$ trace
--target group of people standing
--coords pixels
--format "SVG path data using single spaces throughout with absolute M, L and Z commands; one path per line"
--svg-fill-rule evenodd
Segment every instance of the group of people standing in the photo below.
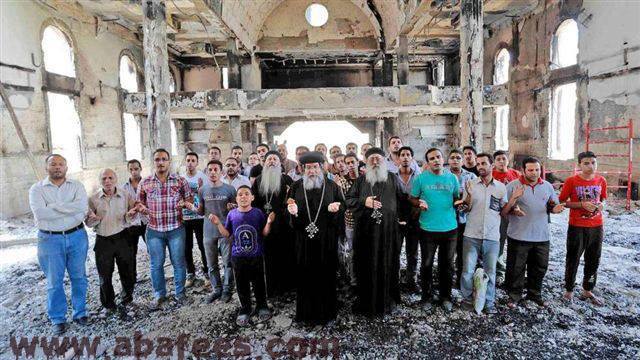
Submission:
M 266 301 L 296 291 L 296 321 L 319 325 L 335 319 L 338 309 L 338 288 L 340 283 L 355 294 L 354 311 L 368 315 L 386 314 L 401 302 L 400 291 L 421 292 L 423 308 L 428 311 L 437 303 L 449 312 L 453 310 L 452 289 L 458 286 L 463 297 L 461 308 L 472 308 L 473 274 L 481 266 L 488 277 L 484 311 L 489 314 L 497 313 L 495 288 L 504 282 L 508 295 L 507 306 L 514 309 L 524 299 L 546 306 L 541 290 L 549 259 L 549 216 L 570 209 L 566 264 L 564 301 L 572 300 L 578 265 L 583 254 L 585 262 L 582 298 L 600 306 L 601 300 L 593 294 L 603 237 L 602 205 L 606 197 L 606 180 L 597 173 L 597 156 L 589 151 L 578 155 L 579 174 L 567 178 L 558 197 L 552 184 L 542 179 L 542 163 L 532 156 L 522 160 L 522 173 L 510 168 L 508 152 L 478 153 L 471 145 L 445 154 L 438 148 L 427 149 L 422 166 L 414 157 L 414 151 L 397 136 L 390 137 L 386 151 L 371 145 L 348 144 L 345 149 L 317 144 L 313 151 L 302 145 L 295 150 L 295 161 L 289 159 L 284 144 L 272 151 L 267 144 L 258 145 L 245 164 L 242 147 L 234 145 L 228 158 L 221 160 L 222 151 L 215 145 L 208 150 L 209 161 L 201 172 L 198 153 L 190 152 L 184 156 L 185 174 L 179 175 L 172 170 L 170 153 L 160 148 L 153 153 L 153 174 L 143 179 L 139 160 L 128 161 L 129 179 L 119 187 L 115 170 L 101 170 L 99 191 L 88 197 L 81 183 L 66 177 L 66 159 L 54 153 L 46 158 L 48 177 L 32 186 L 28 197 L 39 230 L 38 261 L 47 278 L 48 312 L 55 335 L 65 332 L 67 304 L 63 283 L 65 271 L 69 273 L 74 321 L 83 326 L 89 322 L 86 310 L 87 279 L 85 265 L 88 247 L 85 225 L 96 230 L 95 256 L 100 282 L 100 302 L 107 312 L 122 309 L 132 301 L 137 278 L 136 255 L 140 236 L 147 244 L 153 293 L 152 309 L 160 309 L 168 300 L 164 269 L 167 250 L 173 267 L 174 301 L 179 304 L 187 303 L 186 289 L 199 283 L 193 255 L 194 238 L 200 253 L 205 286 L 211 288 L 205 302 L 229 302 L 236 290 L 241 306 L 236 323 L 246 327 L 254 314 L 258 321 L 267 321 L 272 314 Z M 116 264 L 122 285 L 118 305 L 111 281 Z M 403 245 L 407 256 L 406 268 L 401 279 L 400 258 Z M 437 253 L 437 290 L 433 285 Z

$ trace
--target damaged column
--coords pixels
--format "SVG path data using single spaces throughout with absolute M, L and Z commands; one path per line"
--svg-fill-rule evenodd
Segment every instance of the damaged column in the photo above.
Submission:
M 235 39 L 230 39 L 227 44 L 228 75 L 228 85 L 230 89 L 237 89 L 241 88 L 241 68 L 240 59 L 238 55 L 237 45 Z M 242 135 L 240 117 L 238 116 L 229 116 L 229 130 L 231 134 L 231 142 L 233 146 L 242 144 Z
M 409 73 L 408 41 L 406 36 L 400 35 L 398 41 L 398 47 L 396 52 L 397 58 L 397 73 L 398 85 L 408 85 Z M 395 136 L 399 136 L 403 138 L 409 134 L 411 130 L 409 120 L 409 114 L 403 112 L 398 114 L 397 119 L 391 119 L 392 123 L 391 130 Z M 403 93 L 403 87 L 399 90 Z
M 483 90 L 483 0 L 461 0 L 460 29 L 460 61 L 461 69 L 460 73 L 461 93 L 461 112 L 459 116 L 459 138 L 461 145 L 471 144 L 478 149 L 482 149 L 482 126 Z
M 160 147 L 171 149 L 170 86 L 171 79 L 169 69 L 166 30 L 167 26 L 165 0 L 142 0 L 143 18 L 143 38 L 145 85 L 147 112 L 149 124 L 149 144 L 151 152 Z

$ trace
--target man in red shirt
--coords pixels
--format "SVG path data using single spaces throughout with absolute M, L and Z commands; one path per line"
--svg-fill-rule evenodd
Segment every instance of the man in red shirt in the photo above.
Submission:
M 584 268 L 583 289 L 580 299 L 587 300 L 597 306 L 602 305 L 602 301 L 596 297 L 592 292 L 597 280 L 597 271 L 599 264 L 603 239 L 603 219 L 602 215 L 603 203 L 607 196 L 607 182 L 602 176 L 596 174 L 597 166 L 596 155 L 589 150 L 578 155 L 578 164 L 582 173 L 567 178 L 560 193 L 559 200 L 566 203 L 566 207 L 570 208 L 569 225 L 567 235 L 567 248 L 565 274 L 565 291 L 563 299 L 567 301 L 571 301 L 581 255 L 584 253 Z
M 494 151 L 494 169 L 492 173 L 492 178 L 504 184 L 505 186 L 511 182 L 520 178 L 521 173 L 515 169 L 509 168 L 509 152 L 502 150 Z M 504 254 L 504 249 L 507 238 L 508 217 L 502 217 L 500 225 L 500 246 L 498 260 L 496 268 L 496 285 L 501 286 L 505 279 L 506 263 L 506 257 Z

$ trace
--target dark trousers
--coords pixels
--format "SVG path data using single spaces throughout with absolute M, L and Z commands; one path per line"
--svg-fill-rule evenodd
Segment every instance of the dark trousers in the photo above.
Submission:
M 143 240 L 146 244 L 146 224 L 142 224 L 140 225 L 135 225 L 127 228 L 129 242 L 132 247 L 134 263 L 133 265 L 134 269 L 134 278 L 137 283 L 137 255 L 139 239 L 141 236 Z
M 458 224 L 455 249 L 456 249 L 455 263 L 456 277 L 456 287 L 459 288 L 460 286 L 461 277 L 463 266 L 463 240 L 464 232 L 466 227 L 466 223 Z
M 122 297 L 123 304 L 132 301 L 135 282 L 135 265 L 134 250 L 132 245 L 129 240 L 129 231 L 126 229 L 121 232 L 107 237 L 98 235 L 94 246 L 96 265 L 99 276 L 100 290 L 100 300 L 103 307 L 112 309 L 116 307 L 115 300 L 115 295 L 112 281 L 112 277 L 114 270 L 114 263 L 117 265 L 123 292 Z
M 508 218 L 504 217 L 501 217 L 500 230 L 500 246 L 497 264 L 496 267 L 496 272 L 499 277 L 505 277 L 506 263 L 504 254 L 504 250 L 507 239 Z
M 193 240 L 194 232 L 196 238 L 198 247 L 201 255 L 201 259 L 203 266 L 202 270 L 206 277 L 208 273 L 208 269 L 205 250 L 203 242 L 203 223 L 204 219 L 195 219 L 191 220 L 187 220 L 183 221 L 183 226 L 184 224 L 186 234 L 185 243 L 185 257 L 188 275 L 195 275 L 195 268 L 193 256 Z
M 433 267 L 436 251 L 438 251 L 438 266 L 439 294 L 440 300 L 451 300 L 452 280 L 457 232 L 457 229 L 446 232 L 432 232 L 421 230 L 420 245 L 422 250 L 421 275 L 422 300 L 427 302 L 432 301 Z
M 239 257 L 232 259 L 232 263 L 237 292 L 241 305 L 240 315 L 248 315 L 252 312 L 251 291 L 251 287 L 253 287 L 253 291 L 256 302 L 256 309 L 260 309 L 267 308 L 265 284 L 263 257 Z
M 507 253 L 506 285 L 509 296 L 513 301 L 519 301 L 522 297 L 522 293 L 525 283 L 525 270 L 526 272 L 527 297 L 533 299 L 542 299 L 541 293 L 543 280 L 548 268 L 549 252 L 549 242 L 533 242 L 516 240 L 512 238 L 508 238 Z
M 603 238 L 603 226 L 593 227 L 580 227 L 569 225 L 567 233 L 567 244 L 565 278 L 565 287 L 566 291 L 573 291 L 575 285 L 576 277 L 581 256 L 584 252 L 584 273 L 582 285 L 584 290 L 591 291 L 595 287 L 597 278 L 597 272 L 600 260 Z
M 405 278 L 405 283 L 415 283 L 416 279 L 417 260 L 420 232 L 419 224 L 415 221 L 410 221 L 405 225 L 399 226 L 401 245 L 403 240 L 405 244 L 405 252 L 407 264 Z M 400 247 L 401 252 L 401 246 Z

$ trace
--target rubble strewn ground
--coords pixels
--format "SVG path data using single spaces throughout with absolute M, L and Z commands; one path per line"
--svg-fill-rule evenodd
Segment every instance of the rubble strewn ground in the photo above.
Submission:
M 271 304 L 274 310 L 274 317 L 267 323 L 240 330 L 234 322 L 239 303 L 236 297 L 228 304 L 216 303 L 209 305 L 203 303 L 206 292 L 201 283 L 189 290 L 190 303 L 179 308 L 172 302 L 161 311 L 151 312 L 146 308 L 151 299 L 151 286 L 148 270 L 148 259 L 143 245 L 138 255 L 139 279 L 136 290 L 136 299 L 126 314 L 101 314 L 98 296 L 98 279 L 92 250 L 87 263 L 90 285 L 88 307 L 91 312 L 92 324 L 84 328 L 72 324 L 67 336 L 88 336 L 101 337 L 97 350 L 99 358 L 112 357 L 116 349 L 124 343 L 119 337 L 133 338 L 137 332 L 145 339 L 152 339 L 156 351 L 164 336 L 176 339 L 180 333 L 190 334 L 185 356 L 192 355 L 202 343 L 193 343 L 196 338 L 208 338 L 208 350 L 217 349 L 219 353 L 211 352 L 210 359 L 234 354 L 269 357 L 273 355 L 289 358 L 305 354 L 312 358 L 322 354 L 335 340 L 339 341 L 340 358 L 505 358 L 581 358 L 640 359 L 640 210 L 630 214 L 608 215 L 606 219 L 606 232 L 596 293 L 605 301 L 605 306 L 598 308 L 577 299 L 569 305 L 561 301 L 564 262 L 567 213 L 552 218 L 552 241 L 549 271 L 545 279 L 544 294 L 551 306 L 542 309 L 531 303 L 512 311 L 500 303 L 498 315 L 480 316 L 457 309 L 451 314 L 446 314 L 439 308 L 427 314 L 420 307 L 418 294 L 405 294 L 402 305 L 391 315 L 373 319 L 353 315 L 350 310 L 351 298 L 343 294 L 341 311 L 336 321 L 324 327 L 305 327 L 292 321 L 295 311 L 294 295 Z M 0 339 L 0 358 L 14 358 L 10 338 L 51 337 L 50 327 L 46 317 L 46 281 L 36 262 L 34 245 L 2 248 L 0 279 L 0 316 L 3 335 Z M 25 225 L 2 222 L 3 240 L 10 239 L 12 231 L 28 236 L 34 231 Z M 44 351 L 37 345 L 34 358 L 44 358 Z M 171 283 L 171 267 L 167 265 L 166 270 Z M 498 296 L 504 299 L 504 291 L 498 290 Z M 71 349 L 66 355 L 72 357 Z

